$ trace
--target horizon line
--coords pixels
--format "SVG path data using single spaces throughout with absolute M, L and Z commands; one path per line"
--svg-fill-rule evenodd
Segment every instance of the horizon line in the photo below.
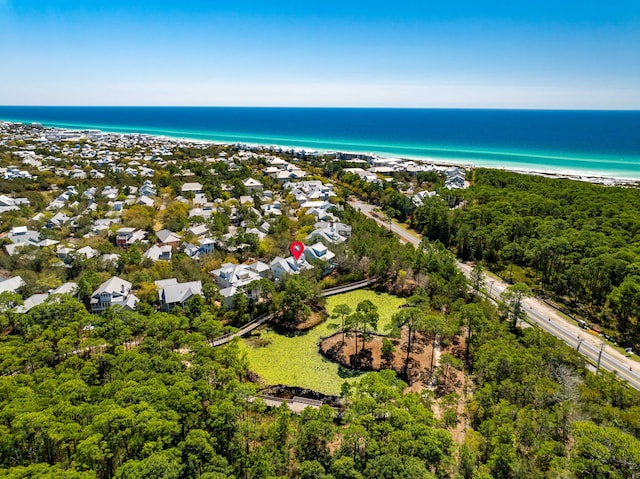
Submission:
M 362 109 L 413 110 L 493 110 L 516 111 L 599 111 L 640 112 L 640 107 L 636 108 L 602 108 L 586 107 L 582 108 L 578 107 L 567 108 L 555 107 L 469 107 L 453 106 L 451 107 L 433 106 L 326 106 L 310 105 L 306 106 L 298 105 L 293 106 L 281 105 L 124 105 L 65 105 L 61 104 L 51 105 L 22 105 L 0 104 L 0 108 L 218 108 L 277 109 Z

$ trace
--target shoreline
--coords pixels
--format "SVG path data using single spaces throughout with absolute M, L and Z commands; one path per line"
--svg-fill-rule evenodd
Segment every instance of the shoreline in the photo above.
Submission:
M 238 141 L 231 141 L 197 138 L 180 135 L 162 134 L 134 131 L 110 131 L 103 128 L 77 125 L 71 126 L 62 126 L 37 122 L 30 122 L 0 119 L 0 122 L 4 122 L 29 126 L 40 126 L 48 129 L 74 131 L 79 133 L 91 131 L 109 135 L 136 135 L 206 145 L 242 146 L 252 149 L 266 149 L 276 153 L 280 150 L 297 153 L 304 152 L 308 154 L 321 154 L 326 155 L 342 153 L 342 154 L 361 155 L 384 159 L 396 158 L 404 162 L 412 161 L 417 163 L 430 164 L 441 168 L 460 167 L 466 169 L 486 168 L 557 179 L 565 179 L 609 186 L 640 186 L 640 174 L 637 178 L 622 176 L 617 176 L 586 170 L 557 170 L 553 168 L 542 168 L 538 169 L 522 165 L 507 166 L 503 165 L 484 165 L 476 162 L 472 159 L 466 160 L 460 158 L 428 157 L 409 155 L 395 155 L 389 152 L 363 151 L 356 151 L 349 149 L 337 149 L 315 148 L 292 144 L 272 144 Z M 126 130 L 127 126 L 119 129 Z M 478 157 L 477 161 L 484 161 Z

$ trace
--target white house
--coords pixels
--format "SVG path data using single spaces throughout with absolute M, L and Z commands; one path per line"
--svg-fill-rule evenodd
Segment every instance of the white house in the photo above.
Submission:
M 190 192 L 194 194 L 201 193 L 202 193 L 202 188 L 203 188 L 202 184 L 201 184 L 197 182 L 193 182 L 189 183 L 184 183 L 181 189 L 182 194 L 184 194 Z
M 171 311 L 174 307 L 182 305 L 191 298 L 196 295 L 204 297 L 202 290 L 202 281 L 197 281 L 182 283 L 178 283 L 176 278 L 155 281 L 155 284 L 158 289 L 158 296 L 161 310 L 167 312 Z
M 90 307 L 92 313 L 100 313 L 112 306 L 121 306 L 134 311 L 139 301 L 137 297 L 131 293 L 132 284 L 129 282 L 117 277 L 113 277 L 102 284 L 91 294 Z
M 65 213 L 59 212 L 46 222 L 46 227 L 49 228 L 59 228 L 65 224 L 70 221 L 70 219 Z
M 208 232 L 208 228 L 206 225 L 202 224 L 200 225 L 194 225 L 189 228 L 186 230 L 186 234 L 188 234 L 192 235 L 196 237 L 200 237 L 206 235 Z
M 138 205 L 150 207 L 154 207 L 154 201 L 150 197 L 145 195 L 140 195 L 135 202 L 136 205 Z
M 326 243 L 335 245 L 340 244 L 347 240 L 347 237 L 343 236 L 337 232 L 334 228 L 328 227 L 324 227 L 320 228 L 317 228 L 313 231 L 307 236 L 307 240 L 312 241 L 322 241 Z M 324 222 L 318 222 L 321 223 L 326 223 Z
M 225 263 L 218 269 L 211 272 L 220 288 L 220 294 L 222 295 L 225 306 L 230 310 L 233 306 L 234 296 L 239 293 L 245 294 L 250 298 L 255 300 L 259 297 L 260 291 L 254 288 L 250 289 L 247 287 L 253 282 L 267 277 L 269 270 L 269 266 L 259 261 L 251 264 L 239 264 Z
M 323 275 L 325 276 L 329 274 L 334 270 L 336 265 L 335 258 L 335 254 L 331 251 L 323 244 L 320 242 L 315 243 L 315 244 L 305 247 L 304 253 L 308 261 L 318 261 L 322 263 L 323 271 Z
M 429 191 L 425 190 L 417 193 L 411 197 L 412 201 L 412 203 L 417 207 L 421 207 L 424 203 L 425 199 L 430 198 L 437 195 L 438 194 L 434 191 Z
M 89 246 L 84 246 L 86 247 L 81 248 L 76 251 L 76 254 L 81 255 L 87 259 L 89 259 L 94 258 L 99 256 L 99 251 Z
M 171 261 L 172 255 L 172 245 L 163 245 L 161 246 L 157 245 L 153 245 L 144 253 L 143 257 L 152 260 L 153 262 L 162 261 Z
M 28 230 L 26 226 L 19 226 L 13 228 L 8 235 L 8 239 L 13 243 L 22 245 L 31 244 L 37 244 L 40 240 L 40 232 L 32 230 Z
M 276 201 L 274 202 L 261 205 L 261 208 L 263 215 L 267 216 L 269 215 L 278 216 L 282 215 L 282 212 L 280 208 L 280 202 Z
M 157 195 L 156 194 L 156 189 L 152 182 L 150 180 L 146 180 L 140 188 L 139 195 L 141 196 L 145 196 L 149 197 Z
M 253 178 L 248 178 L 242 181 L 243 185 L 246 187 L 249 194 L 252 194 L 256 192 L 259 192 L 263 190 L 263 186 L 261 182 Z
M 101 192 L 102 196 L 106 197 L 106 198 L 111 200 L 115 200 L 119 193 L 119 189 L 111 186 L 106 186 Z
M 304 256 L 300 257 L 300 259 L 296 260 L 292 257 L 283 258 L 278 256 L 270 263 L 270 267 L 273 277 L 277 280 L 281 279 L 285 275 L 297 274 L 304 270 L 312 269 L 312 265 L 307 262 Z
M 0 213 L 8 211 L 15 210 L 19 209 L 19 205 L 29 205 L 29 200 L 25 198 L 12 198 L 4 195 L 0 195 Z
M 250 264 L 241 264 L 225 263 L 218 269 L 211 272 L 215 279 L 217 284 L 222 288 L 233 286 L 239 288 L 243 288 L 252 282 L 266 277 L 269 270 L 269 266 L 262 262 L 258 261 Z

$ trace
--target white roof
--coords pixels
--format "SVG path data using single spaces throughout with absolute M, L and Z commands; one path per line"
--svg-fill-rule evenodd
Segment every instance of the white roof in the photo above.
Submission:
M 182 187 L 182 192 L 191 191 L 198 191 L 202 189 L 202 184 L 201 184 L 197 182 L 194 182 L 190 183 L 184 183 Z
M 26 284 L 20 276 L 14 276 L 14 277 L 3 279 L 0 283 L 0 292 L 6 292 L 10 291 L 15 293 L 20 287 Z
M 167 286 L 172 285 L 178 284 L 178 282 L 176 278 L 171 278 L 167 279 L 159 280 L 154 281 L 154 285 L 155 284 L 157 288 L 161 289 Z

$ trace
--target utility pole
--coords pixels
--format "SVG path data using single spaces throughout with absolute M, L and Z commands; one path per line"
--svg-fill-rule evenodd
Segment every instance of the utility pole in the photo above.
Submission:
M 495 282 L 495 280 L 491 280 L 490 283 L 489 297 L 491 298 L 492 296 L 492 292 L 493 286 Z
M 601 346 L 598 357 L 596 369 L 596 374 L 598 373 L 600 365 L 601 359 L 602 354 L 606 344 L 602 343 Z

